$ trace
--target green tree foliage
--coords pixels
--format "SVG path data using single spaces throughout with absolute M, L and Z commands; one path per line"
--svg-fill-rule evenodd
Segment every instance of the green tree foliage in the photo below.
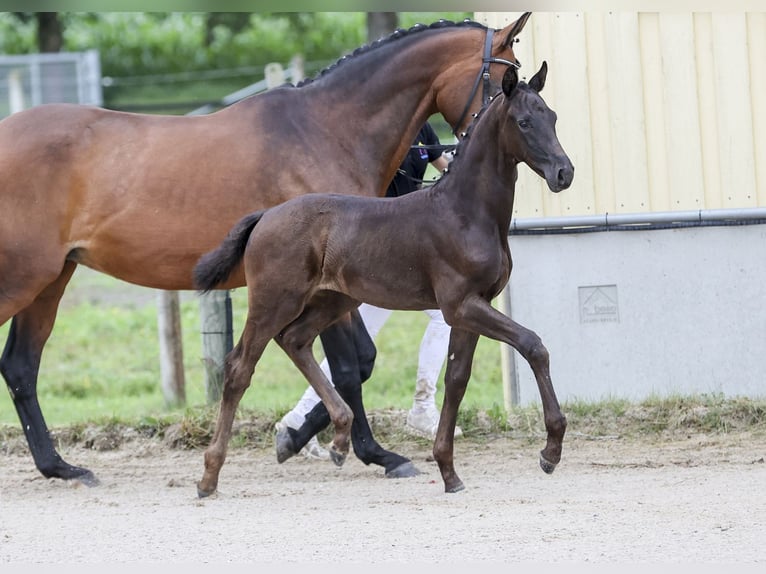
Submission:
M 105 106 L 143 111 L 142 104 L 180 102 L 177 109 L 156 109 L 168 113 L 185 113 L 203 102 L 216 100 L 263 77 L 262 66 L 273 61 L 286 64 L 298 53 L 304 58 L 306 74 L 310 77 L 346 53 L 367 42 L 367 21 L 365 12 L 242 13 L 166 12 L 62 12 L 57 15 L 63 29 L 63 51 L 99 50 L 102 74 L 111 80 L 104 83 Z M 37 20 L 32 13 L 0 13 L 0 53 L 17 54 L 37 52 Z M 419 22 L 429 23 L 442 18 L 457 20 L 469 17 L 471 13 L 399 13 L 399 27 L 406 28 Z
M 230 15 L 223 13 L 130 13 L 106 12 L 102 13 L 62 13 L 61 18 L 64 28 L 64 51 L 80 51 L 94 48 L 100 50 L 103 74 L 116 77 L 262 65 L 272 61 L 285 62 L 299 52 L 308 60 L 335 60 L 343 53 L 365 43 L 365 13 L 258 13 Z M 16 14 L 0 12 L 0 52 L 8 54 L 37 52 L 35 19 L 20 19 Z

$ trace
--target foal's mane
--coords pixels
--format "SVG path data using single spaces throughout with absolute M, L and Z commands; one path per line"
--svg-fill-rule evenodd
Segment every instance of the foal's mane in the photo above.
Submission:
M 330 73 L 347 61 L 375 50 L 381 47 L 386 46 L 396 41 L 424 31 L 435 30 L 449 28 L 472 27 L 482 29 L 488 28 L 484 25 L 469 19 L 466 19 L 458 23 L 447 20 L 440 20 L 429 25 L 418 23 L 408 29 L 397 29 L 389 35 L 357 48 L 351 53 L 343 56 L 333 63 L 320 71 L 312 78 L 307 78 L 298 83 L 295 87 L 302 87 Z

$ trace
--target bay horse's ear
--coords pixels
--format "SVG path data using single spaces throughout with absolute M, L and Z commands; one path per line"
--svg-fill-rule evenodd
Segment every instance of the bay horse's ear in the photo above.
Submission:
M 545 84 L 547 73 L 547 62 L 543 61 L 540 69 L 531 79 L 528 84 L 534 91 L 538 92 L 542 91 Z
M 528 20 L 531 15 L 531 12 L 525 12 L 512 24 L 509 32 L 503 41 L 502 46 L 505 47 L 510 47 L 513 42 L 514 38 L 521 32 Z
M 506 71 L 503 77 L 502 82 L 502 90 L 506 97 L 510 97 L 518 82 L 518 74 L 516 68 L 512 66 L 509 66 Z

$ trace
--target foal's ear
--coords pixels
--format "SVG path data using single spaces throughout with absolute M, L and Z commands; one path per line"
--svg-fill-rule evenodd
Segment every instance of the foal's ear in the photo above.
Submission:
M 518 82 L 518 74 L 516 68 L 513 66 L 509 66 L 506 71 L 503 77 L 502 82 L 502 90 L 506 97 L 510 97 Z
M 517 35 L 521 32 L 528 20 L 531 15 L 531 12 L 526 12 L 521 15 L 514 23 L 510 25 L 510 29 L 508 33 L 502 43 L 502 47 L 510 47 Z
M 547 62 L 544 60 L 540 69 L 531 79 L 528 84 L 534 91 L 538 92 L 542 91 L 545 84 L 547 73 Z

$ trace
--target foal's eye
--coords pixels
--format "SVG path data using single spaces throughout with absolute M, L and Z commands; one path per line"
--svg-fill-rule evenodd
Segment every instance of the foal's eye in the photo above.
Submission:
M 531 122 L 530 121 L 525 119 L 522 119 L 517 122 L 520 128 L 525 129 L 529 128 L 531 126 Z

